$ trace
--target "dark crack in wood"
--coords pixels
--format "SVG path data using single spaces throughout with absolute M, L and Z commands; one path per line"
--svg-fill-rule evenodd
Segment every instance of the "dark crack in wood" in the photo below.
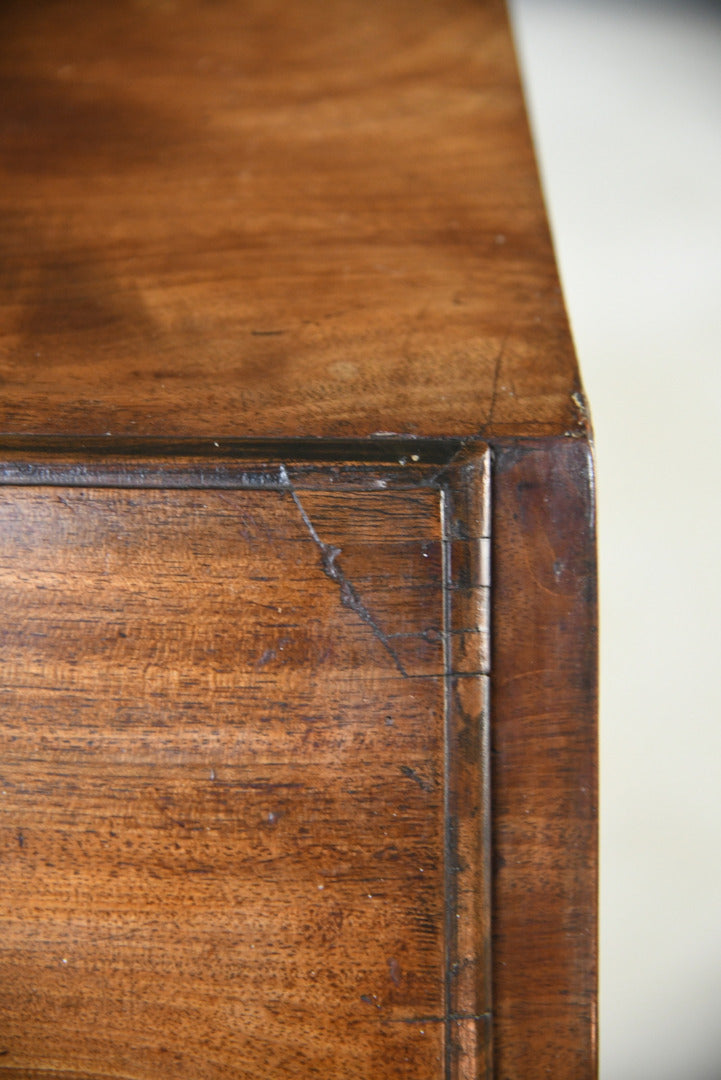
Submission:
M 346 577 L 337 560 L 342 553 L 342 549 L 324 542 L 318 534 L 291 482 L 286 469 L 281 465 L 279 472 L 282 486 L 291 496 L 310 536 L 320 552 L 322 569 L 326 576 L 338 586 L 343 606 L 354 612 L 370 629 L 391 657 L 399 673 L 404 677 L 409 676 L 396 650 L 387 636 L 363 602 L 354 586 Z

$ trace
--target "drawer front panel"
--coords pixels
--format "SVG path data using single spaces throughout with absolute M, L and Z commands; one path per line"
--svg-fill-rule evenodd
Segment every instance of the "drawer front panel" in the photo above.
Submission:
M 476 1074 L 485 1034 L 483 954 L 474 892 L 484 871 L 480 813 L 484 799 L 480 662 L 453 670 L 458 640 L 483 628 L 461 626 L 468 585 L 457 575 L 469 560 L 449 506 L 449 490 L 430 482 L 382 489 L 334 490 L 321 469 L 306 491 L 280 470 L 275 486 L 169 490 L 79 485 L 8 487 L 0 490 L 0 584 L 3 600 L 0 753 L 3 935 L 0 949 L 1 1069 L 33 1077 L 61 1068 L 66 1075 L 143 1077 L 411 1077 L 415 1080 Z

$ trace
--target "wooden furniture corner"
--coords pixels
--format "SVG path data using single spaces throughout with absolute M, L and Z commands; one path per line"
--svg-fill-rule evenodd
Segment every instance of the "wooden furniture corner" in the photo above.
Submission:
M 596 1074 L 596 619 L 593 467 L 590 428 L 543 208 L 505 10 L 499 0 L 347 0 L 280 5 L 267 0 L 128 0 L 7 2 L 0 13 L 0 645 L 0 1077 L 111 1080 L 591 1080 Z

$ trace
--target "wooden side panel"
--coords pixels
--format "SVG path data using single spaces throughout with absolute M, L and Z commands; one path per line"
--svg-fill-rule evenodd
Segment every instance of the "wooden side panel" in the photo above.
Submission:
M 593 481 L 589 447 L 579 440 L 495 447 L 493 479 L 493 576 L 492 783 L 494 878 L 493 906 L 494 1048 L 497 1080 L 588 1080 L 595 1076 L 596 900 L 596 622 Z

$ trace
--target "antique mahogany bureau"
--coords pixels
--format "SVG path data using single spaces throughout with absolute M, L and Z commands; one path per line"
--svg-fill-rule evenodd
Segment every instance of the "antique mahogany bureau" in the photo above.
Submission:
M 595 1073 L 595 559 L 590 432 L 542 205 L 505 12 L 498 0 L 22 0 L 0 8 L 0 859 L 0 1077 L 111 1080 L 472 1080 L 589 1080 Z

